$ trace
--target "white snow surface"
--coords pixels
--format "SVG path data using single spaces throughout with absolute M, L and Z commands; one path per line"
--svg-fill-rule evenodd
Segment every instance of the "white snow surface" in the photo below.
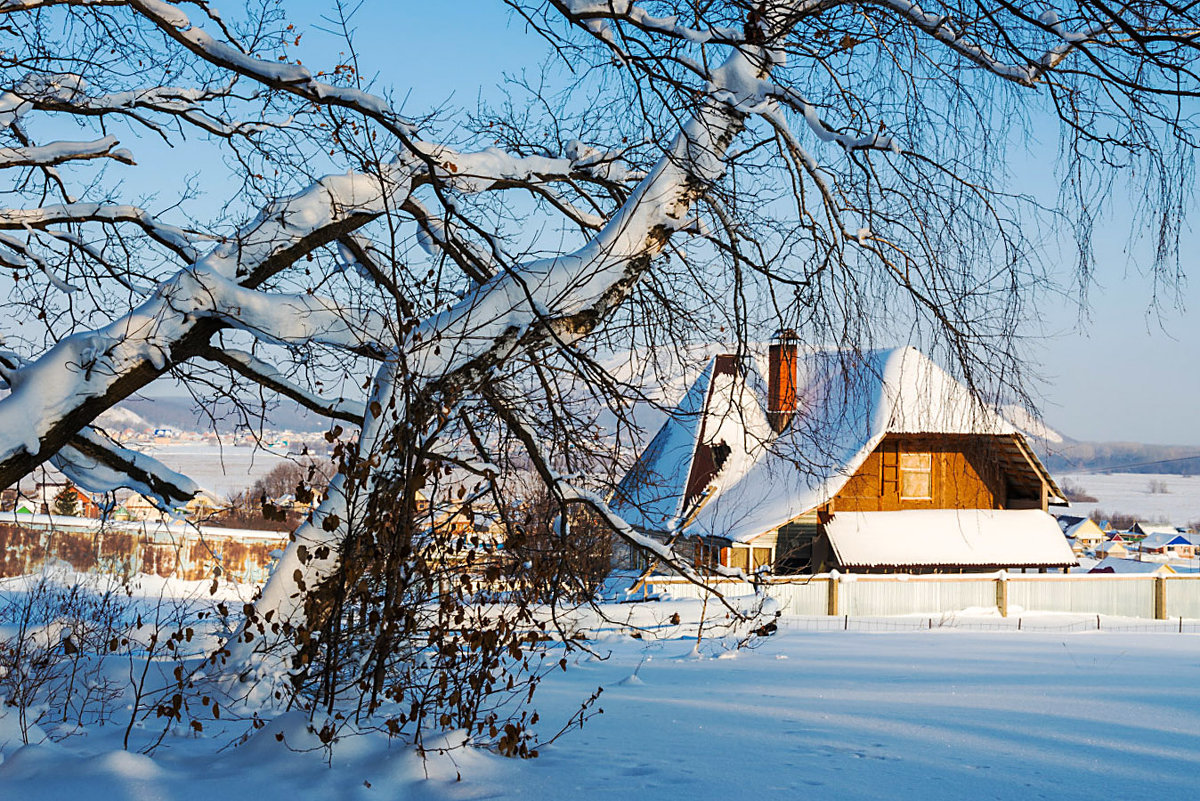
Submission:
M 1192 797 L 1200 759 L 1200 695 L 1195 680 L 1196 634 L 1039 631 L 802 632 L 790 629 L 785 618 L 779 632 L 750 651 L 727 651 L 719 641 L 709 641 L 695 654 L 691 640 L 636 641 L 617 636 L 598 642 L 604 661 L 577 654 L 545 683 L 535 699 L 546 728 L 555 728 L 599 685 L 604 712 L 528 761 L 513 760 L 466 748 L 422 758 L 376 733 L 345 738 L 328 761 L 296 711 L 270 722 L 240 747 L 228 748 L 212 733 L 172 736 L 151 756 L 120 749 L 122 725 L 94 728 L 63 742 L 20 745 L 13 713 L 0 713 L 0 796 L 31 801 L 68 798 L 201 800 L 227 798 L 285 801 L 301 798 L 539 801 L 543 799 L 686 799 L 692 801 L 768 798 L 883 799 L 1155 799 Z M 1101 694 L 1087 675 L 1154 676 Z M 647 604 L 662 619 L 697 602 Z M 430 743 L 456 744 L 462 736 L 447 732 Z
M 1070 504 L 1070 515 L 1087 516 L 1097 509 L 1109 514 L 1120 513 L 1133 515 L 1144 521 L 1157 521 L 1186 526 L 1192 521 L 1200 519 L 1200 476 L 1185 476 L 1174 474 L 1152 474 L 1113 473 L 1109 474 L 1066 474 L 1060 477 L 1060 483 L 1069 481 L 1083 488 L 1092 496 L 1097 498 L 1096 502 Z M 1152 482 L 1162 482 L 1167 492 L 1150 492 Z
M 1056 520 L 1042 510 L 955 510 L 938 509 L 883 512 L 837 512 L 826 526 L 826 532 L 840 564 L 855 567 L 939 565 L 953 564 L 1002 566 L 1015 565 L 1074 565 L 1077 561 Z
M 252 541 L 261 540 L 275 542 L 288 540 L 288 532 L 269 530 L 228 528 L 213 526 L 200 526 L 186 522 L 169 520 L 118 521 L 47 514 L 27 514 L 4 510 L 0 515 L 0 523 L 10 524 L 50 531 L 62 530 L 104 532 L 136 532 L 163 540 L 172 538 L 176 541 L 182 541 L 189 537 L 201 537 L 208 540 L 231 539 L 242 541 Z

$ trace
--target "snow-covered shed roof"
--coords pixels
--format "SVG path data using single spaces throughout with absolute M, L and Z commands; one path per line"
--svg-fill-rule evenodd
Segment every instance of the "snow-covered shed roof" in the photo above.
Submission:
M 1040 471 L 1030 480 L 1047 481 L 1057 503 L 1061 495 L 1016 428 L 919 351 L 911 347 L 854 353 L 835 349 L 800 350 L 797 361 L 797 411 L 790 424 L 776 435 L 767 417 L 768 346 L 752 344 L 746 356 L 713 355 L 616 490 L 613 506 L 628 522 L 644 530 L 673 531 L 744 541 L 799 517 L 833 498 L 887 434 L 996 435 L 1013 445 L 1015 469 Z M 697 458 L 709 458 L 710 449 L 721 458 L 706 471 L 692 469 Z
M 883 512 L 837 512 L 824 527 L 838 564 L 847 568 L 966 566 L 981 567 L 1060 567 L 1076 565 L 1077 561 L 1053 517 L 1040 510 L 956 510 L 939 509 Z
M 1064 534 L 1087 519 L 1086 517 L 1063 514 L 1054 515 Z
M 1089 573 L 1145 574 L 1164 573 L 1174 573 L 1175 571 L 1171 566 L 1164 562 L 1144 562 L 1114 557 L 1106 557 L 1092 568 Z
M 1070 539 L 1075 539 L 1081 535 L 1088 539 L 1103 540 L 1105 535 L 1098 525 L 1089 518 L 1083 518 L 1067 516 L 1058 516 L 1057 521 L 1065 536 Z
M 1165 524 L 1155 524 L 1136 522 L 1131 532 L 1146 535 L 1147 537 L 1153 535 L 1176 535 L 1180 533 L 1177 528 L 1171 525 Z

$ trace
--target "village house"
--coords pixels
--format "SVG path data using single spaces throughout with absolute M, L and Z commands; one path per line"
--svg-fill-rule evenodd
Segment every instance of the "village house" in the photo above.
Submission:
M 202 491 L 195 495 L 184 504 L 182 510 L 185 517 L 191 522 L 201 522 L 209 520 L 226 506 L 209 493 Z
M 1111 557 L 1120 559 L 1124 559 L 1129 555 L 1129 551 L 1124 542 L 1119 539 L 1112 539 L 1097 545 L 1094 549 L 1095 555 L 1099 558 Z
M 612 500 L 614 509 L 642 533 L 691 545 L 696 565 L 720 564 L 750 571 L 771 566 L 778 574 L 827 570 L 933 572 L 979 571 L 1006 568 L 1064 569 L 1078 563 L 1047 505 L 1066 505 L 1062 493 L 1017 428 L 983 404 L 965 387 L 913 347 L 857 353 L 838 350 L 801 350 L 786 334 L 768 347 L 752 347 L 746 356 L 715 352 L 621 483 Z M 634 557 L 617 549 L 617 561 Z
M 1073 552 L 1078 556 L 1097 547 L 1107 539 L 1106 534 L 1096 522 L 1090 518 L 1067 515 L 1057 515 L 1056 519 L 1065 536 L 1071 545 Z
M 57 514 L 56 508 L 60 497 L 65 492 L 74 495 L 76 513 L 75 516 L 94 519 L 101 516 L 101 508 L 90 495 L 70 482 L 64 481 L 41 481 L 36 484 L 33 496 L 29 499 L 34 507 L 31 511 L 43 514 Z M 30 504 L 25 504 L 27 509 Z
M 1129 533 L 1134 541 L 1138 541 L 1151 535 L 1175 535 L 1179 533 L 1178 529 L 1172 525 L 1164 524 L 1154 524 L 1139 521 L 1132 526 Z
M 139 521 L 158 520 L 163 517 L 163 513 L 159 507 L 139 493 L 134 493 L 128 497 L 121 504 L 130 520 Z
M 1138 545 L 1138 550 L 1144 556 L 1163 558 L 1192 559 L 1195 555 L 1195 545 L 1189 536 L 1171 530 L 1149 533 Z

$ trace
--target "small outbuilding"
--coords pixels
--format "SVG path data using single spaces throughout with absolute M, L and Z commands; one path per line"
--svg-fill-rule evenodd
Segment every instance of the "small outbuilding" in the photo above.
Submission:
M 1129 552 L 1124 542 L 1118 539 L 1113 539 L 1097 545 L 1094 550 L 1097 556 L 1101 558 L 1110 557 L 1118 558 L 1122 559 L 1128 556 Z

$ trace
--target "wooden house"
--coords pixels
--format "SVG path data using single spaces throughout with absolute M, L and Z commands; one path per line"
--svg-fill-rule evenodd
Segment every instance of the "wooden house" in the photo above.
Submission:
M 134 493 L 127 498 L 121 504 L 130 520 L 139 521 L 157 521 L 164 517 L 162 510 L 148 499 L 138 493 Z
M 1141 554 L 1166 558 L 1191 559 L 1195 557 L 1195 546 L 1192 538 L 1173 530 L 1148 533 L 1137 547 Z
M 1110 557 L 1122 559 L 1129 555 L 1129 551 L 1124 542 L 1118 539 L 1112 539 L 1098 545 L 1094 549 L 1096 556 L 1101 558 Z
M 185 517 L 192 522 L 203 522 L 211 519 L 225 507 L 219 500 L 209 493 L 202 491 L 195 495 L 184 504 L 182 508 Z
M 1070 543 L 1073 551 L 1078 555 L 1093 549 L 1107 539 L 1106 534 L 1092 518 L 1067 515 L 1057 515 L 1056 519 L 1065 536 Z
M 37 511 L 44 514 L 56 514 L 56 508 L 60 495 L 65 492 L 69 492 L 75 496 L 76 516 L 91 519 L 95 519 L 101 517 L 101 508 L 89 494 L 70 482 L 62 481 L 45 481 L 37 483 L 33 500 L 38 507 Z
M 1059 489 L 1017 428 L 980 402 L 969 390 L 914 348 L 853 353 L 837 350 L 802 351 L 785 338 L 742 355 L 715 353 L 621 483 L 613 498 L 613 508 L 639 530 L 663 539 L 680 534 L 695 545 L 693 557 L 698 565 L 718 563 L 750 571 L 769 566 L 779 573 L 835 569 L 867 571 L 905 570 L 918 572 L 1067 567 L 1077 563 L 1047 506 L 1066 503 Z M 875 559 L 868 554 L 886 543 L 887 558 Z

